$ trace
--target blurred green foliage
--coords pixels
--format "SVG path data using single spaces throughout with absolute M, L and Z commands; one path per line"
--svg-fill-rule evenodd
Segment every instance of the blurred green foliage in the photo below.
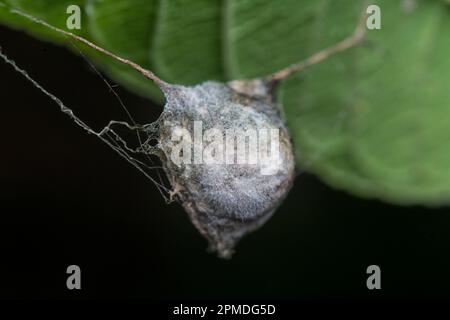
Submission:
M 381 7 L 382 29 L 368 31 L 366 45 L 349 50 L 288 79 L 283 85 L 279 94 L 295 144 L 299 167 L 315 173 L 331 185 L 365 197 L 374 197 L 401 204 L 441 205 L 450 203 L 450 7 L 447 0 L 379 0 L 371 2 Z M 67 5 L 78 4 L 82 9 L 82 28 L 78 33 L 94 42 L 155 72 L 162 78 L 172 83 L 193 84 L 208 80 L 227 80 L 262 76 L 297 62 L 351 34 L 366 2 L 357 0 L 231 0 L 227 1 L 211 0 L 58 0 L 1 0 L 6 4 L 33 15 L 61 28 L 65 28 Z M 162 96 L 155 87 L 135 71 L 86 49 L 111 77 L 138 93 L 160 100 Z M 37 36 L 66 44 L 67 40 L 56 34 L 9 12 L 6 7 L 0 7 L 0 21 L 9 26 L 26 30 Z

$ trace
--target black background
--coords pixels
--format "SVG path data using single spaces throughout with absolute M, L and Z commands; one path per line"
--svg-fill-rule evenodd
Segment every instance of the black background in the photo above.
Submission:
M 271 298 L 283 299 L 351 297 L 368 298 L 446 297 L 450 295 L 450 213 L 447 208 L 437 209 L 392 206 L 377 201 L 360 199 L 328 187 L 312 175 L 304 174 L 300 176 L 285 203 L 265 226 L 242 240 L 233 259 L 225 262 L 206 252 L 206 243 L 192 226 L 183 210 L 176 204 L 167 205 L 153 184 L 95 137 L 84 132 L 62 113 L 54 103 L 4 63 L 0 63 L 0 139 L 1 143 L 0 178 L 0 298 L 97 298 L 210 299 Z M 5 53 L 63 101 L 91 126 L 99 130 L 109 119 L 125 119 L 118 102 L 84 60 L 65 49 L 39 41 L 23 34 L 0 27 L 0 45 Z M 162 108 L 119 87 L 118 91 L 130 111 L 140 123 L 148 123 L 156 119 Z M 80 265 L 82 272 L 82 291 L 69 291 L 66 287 L 66 267 L 72 264 Z M 382 290 L 369 291 L 366 287 L 366 267 L 372 264 L 380 265 L 382 273 Z

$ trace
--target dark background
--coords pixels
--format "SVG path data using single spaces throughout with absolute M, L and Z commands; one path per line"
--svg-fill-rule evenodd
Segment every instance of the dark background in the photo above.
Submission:
M 221 260 L 206 252 L 206 242 L 193 227 L 181 207 L 176 204 L 167 205 L 153 184 L 95 137 L 84 132 L 62 113 L 54 103 L 4 63 L 0 62 L 0 189 L 0 298 L 139 298 L 172 299 L 203 298 L 280 298 L 284 299 L 350 297 L 374 298 L 439 297 L 450 296 L 450 212 L 448 208 L 436 209 L 391 206 L 377 201 L 361 199 L 328 187 L 310 174 L 301 174 L 284 204 L 264 227 L 242 240 L 234 257 L 228 261 Z M 109 119 L 126 119 L 117 100 L 84 60 L 65 49 L 39 41 L 23 34 L 0 27 L 0 45 L 5 53 L 63 101 L 91 126 L 99 130 Z M 119 87 L 117 91 L 139 123 L 149 123 L 156 119 L 162 108 Z M 82 272 L 82 291 L 69 291 L 66 287 L 66 267 L 72 264 L 80 265 Z M 382 290 L 369 291 L 366 287 L 366 267 L 372 264 L 380 265 L 382 273 Z

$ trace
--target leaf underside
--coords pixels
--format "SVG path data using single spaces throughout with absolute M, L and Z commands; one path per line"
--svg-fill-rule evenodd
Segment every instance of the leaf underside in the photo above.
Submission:
M 368 31 L 366 44 L 333 57 L 285 81 L 279 94 L 296 148 L 299 167 L 315 173 L 331 185 L 361 196 L 378 198 L 395 203 L 433 205 L 448 204 L 450 199 L 450 7 L 447 0 L 421 0 L 411 1 L 379 0 L 371 2 L 380 6 L 382 14 L 382 29 Z M 183 84 L 194 84 L 209 80 L 227 80 L 259 77 L 281 69 L 343 39 L 353 31 L 363 7 L 363 1 L 353 0 L 118 0 L 32 0 L 2 1 L 59 27 L 65 27 L 67 5 L 78 4 L 83 9 L 82 28 L 78 33 L 99 45 L 154 71 L 166 81 Z M 86 49 L 111 77 L 138 93 L 157 99 L 162 98 L 158 90 L 139 74 L 127 67 Z M 58 35 L 8 12 L 0 6 L 0 21 L 10 26 L 26 30 L 40 37 L 67 44 L 67 40 Z

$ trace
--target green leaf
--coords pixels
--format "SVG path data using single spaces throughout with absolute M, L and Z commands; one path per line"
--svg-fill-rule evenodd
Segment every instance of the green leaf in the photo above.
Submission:
M 412 12 L 405 12 L 396 1 L 378 1 L 383 13 L 383 26 L 381 30 L 369 32 L 370 47 L 356 49 L 331 59 L 311 69 L 288 83 L 286 104 L 292 131 L 297 140 L 299 158 L 328 182 L 361 195 L 380 198 L 397 203 L 417 203 L 430 205 L 448 203 L 450 198 L 450 153 L 449 149 L 450 137 L 450 91 L 448 85 L 450 78 L 450 44 L 449 40 L 450 29 L 449 10 L 439 1 L 418 1 L 418 7 Z M 306 93 L 296 96 L 291 94 L 292 89 Z
M 86 9 L 89 19 L 89 29 L 92 39 L 99 45 L 119 55 L 127 58 L 135 62 L 148 69 L 153 69 L 150 60 L 150 54 L 153 50 L 153 37 L 155 34 L 158 1 L 154 0 L 136 0 L 132 1 L 122 0 L 105 0 L 101 1 L 89 1 Z M 162 95 L 158 88 L 138 74 L 127 66 L 116 62 L 111 62 L 109 70 L 112 75 L 116 75 L 117 81 L 124 83 L 140 93 L 147 95 L 155 96 L 162 100 Z
M 371 2 L 380 6 L 382 15 L 382 30 L 368 30 L 367 45 L 351 49 L 288 79 L 283 85 L 279 94 L 295 144 L 299 166 L 317 174 L 331 185 L 365 197 L 374 197 L 397 203 L 433 205 L 450 203 L 450 10 L 447 0 L 418 0 L 412 1 L 378 0 Z M 193 84 L 208 80 L 225 80 L 259 77 L 281 69 L 347 37 L 354 29 L 363 7 L 363 1 L 353 0 L 118 0 L 64 1 L 34 0 L 2 0 L 8 4 L 64 28 L 67 17 L 66 9 L 69 4 L 79 4 L 83 11 L 82 29 L 78 33 L 98 44 L 155 72 L 167 81 L 185 84 Z M 139 93 L 157 99 L 161 98 L 158 90 L 134 70 L 87 50 L 111 77 Z M 47 39 L 59 42 L 65 41 L 60 36 L 15 15 L 0 6 L 0 21 L 15 28 L 21 28 Z

